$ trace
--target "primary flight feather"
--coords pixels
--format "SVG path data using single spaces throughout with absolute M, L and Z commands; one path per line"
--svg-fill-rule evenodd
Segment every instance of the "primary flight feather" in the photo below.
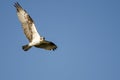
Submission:
M 18 2 L 17 1 L 14 5 L 16 9 L 19 21 L 21 22 L 24 33 L 29 41 L 29 44 L 22 46 L 22 47 L 24 51 L 28 51 L 32 46 L 34 46 L 38 48 L 41 48 L 47 50 L 55 50 L 57 47 L 53 42 L 45 40 L 45 38 L 39 35 L 39 34 L 35 26 L 34 22 L 27 12 L 24 10 Z

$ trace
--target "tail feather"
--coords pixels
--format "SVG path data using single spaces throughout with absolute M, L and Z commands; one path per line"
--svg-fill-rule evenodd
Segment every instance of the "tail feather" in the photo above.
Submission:
M 22 45 L 22 49 L 25 51 L 27 51 L 32 47 L 28 45 L 24 45 L 23 47 Z

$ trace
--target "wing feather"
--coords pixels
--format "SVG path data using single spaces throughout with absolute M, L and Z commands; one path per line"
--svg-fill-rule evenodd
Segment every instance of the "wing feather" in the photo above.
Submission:
M 40 38 L 40 37 L 39 33 L 38 33 L 36 28 L 34 22 L 27 12 L 22 8 L 18 2 L 17 3 L 16 2 L 14 6 L 16 7 L 16 8 L 19 21 L 21 22 L 24 33 L 30 42 L 34 41 L 32 40 L 34 39 L 38 38 L 36 39 Z
M 48 50 L 56 50 L 57 49 L 57 45 L 50 41 L 47 41 L 45 40 L 41 42 L 40 45 L 35 45 L 35 47 L 40 48 L 42 48 Z

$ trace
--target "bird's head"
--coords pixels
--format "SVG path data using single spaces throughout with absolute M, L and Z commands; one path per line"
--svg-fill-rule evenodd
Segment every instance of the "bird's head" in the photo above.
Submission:
M 45 37 L 40 37 L 40 41 L 44 41 L 45 39 Z

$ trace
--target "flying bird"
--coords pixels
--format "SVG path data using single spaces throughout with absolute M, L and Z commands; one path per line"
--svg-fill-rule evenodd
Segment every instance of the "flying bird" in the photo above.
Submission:
M 39 34 L 37 30 L 33 20 L 30 16 L 21 6 L 17 1 L 14 5 L 14 6 L 16 9 L 18 18 L 21 23 L 24 33 L 29 41 L 29 43 L 23 46 L 22 45 L 22 49 L 25 51 L 28 51 L 30 48 L 34 46 L 34 47 L 41 48 L 47 50 L 54 50 L 52 51 L 56 50 L 57 46 L 57 45 L 50 41 L 45 40 L 45 37 L 43 37 L 40 35 Z

